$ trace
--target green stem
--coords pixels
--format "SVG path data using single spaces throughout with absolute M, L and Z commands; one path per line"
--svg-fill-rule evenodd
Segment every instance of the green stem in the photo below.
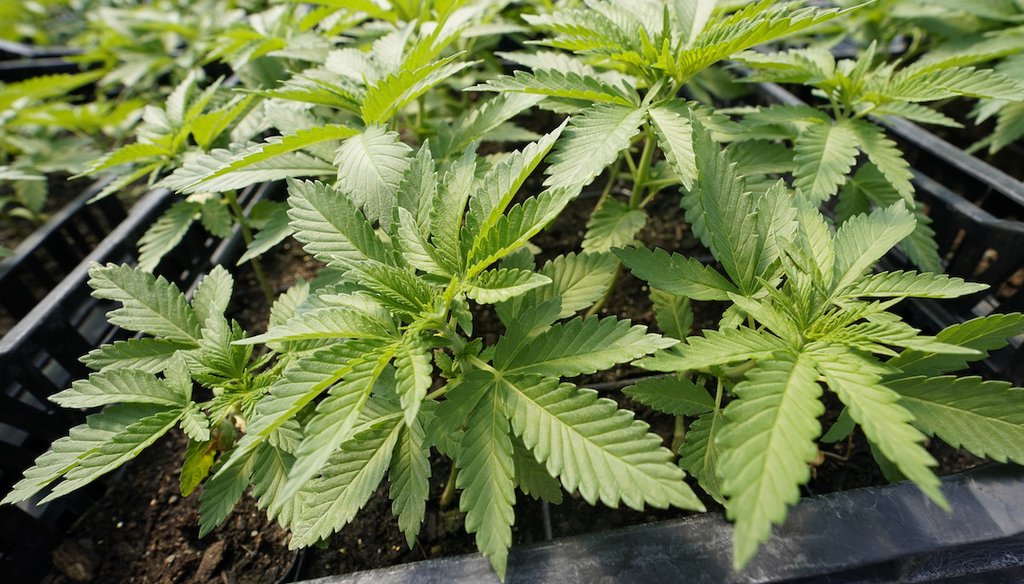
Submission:
M 609 177 L 607 183 L 594 208 L 590 215 L 592 215 L 602 206 L 610 194 L 615 184 L 622 162 L 622 157 L 618 157 L 611 168 Z
M 606 304 L 609 299 L 622 270 L 622 263 L 617 261 L 615 271 L 611 279 L 607 288 L 602 296 L 595 304 L 590 307 L 584 315 L 584 318 L 588 318 L 598 313 Z
M 639 209 L 646 186 L 645 184 L 654 153 L 655 140 L 650 125 L 645 125 L 645 137 L 643 150 L 634 175 L 634 182 L 629 204 L 631 209 Z
M 253 238 L 252 229 L 245 214 L 238 201 L 234 190 L 229 190 L 225 195 L 230 209 L 235 219 L 238 223 L 245 243 L 247 247 L 252 244 Z M 257 280 L 263 293 L 268 301 L 273 303 L 274 295 L 258 257 L 255 257 L 250 260 Z
M 450 507 L 455 497 L 456 485 L 458 474 L 458 467 L 453 461 L 450 473 L 440 498 L 439 505 L 442 510 L 447 509 Z
M 673 453 L 677 453 L 680 447 L 683 443 L 685 439 L 685 423 L 684 416 L 676 416 L 675 420 L 673 438 L 671 445 L 671 449 Z

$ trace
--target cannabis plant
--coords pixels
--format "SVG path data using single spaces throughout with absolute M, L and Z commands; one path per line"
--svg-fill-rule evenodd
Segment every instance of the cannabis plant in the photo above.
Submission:
M 525 245 L 578 194 L 559 186 L 512 204 L 520 187 L 552 147 L 561 129 L 490 167 L 469 150 L 439 177 L 428 144 L 407 159 L 391 222 L 380 234 L 363 211 L 369 194 L 340 190 L 319 182 L 289 181 L 288 213 L 298 241 L 328 266 L 315 287 L 298 285 L 275 302 L 268 332 L 249 338 L 219 317 L 225 296 L 200 287 L 190 306 L 180 293 L 161 279 L 122 267 L 94 268 L 96 294 L 125 304 L 110 315 L 113 323 L 154 336 L 104 347 L 85 360 L 103 371 L 56 397 L 59 402 L 78 407 L 109 406 L 42 456 L 4 501 L 22 501 L 63 477 L 47 499 L 69 492 L 126 461 L 184 417 L 197 427 L 222 427 L 219 446 L 238 431 L 224 453 L 191 428 L 195 452 L 185 463 L 183 491 L 215 464 L 201 496 L 201 533 L 218 525 L 249 486 L 270 515 L 292 531 L 292 546 L 310 546 L 351 522 L 387 474 L 398 523 L 412 545 L 424 516 L 432 448 L 454 460 L 467 527 L 500 576 L 504 576 L 514 517 L 515 490 L 558 502 L 561 486 L 593 504 L 703 509 L 660 439 L 615 403 L 561 379 L 588 374 L 647 355 L 676 343 L 621 320 L 572 317 L 603 294 L 616 263 L 606 254 L 560 255 L 536 270 Z M 506 329 L 490 347 L 473 336 L 473 305 L 494 305 Z M 191 402 L 189 376 L 214 392 L 211 402 Z M 113 361 L 129 367 L 132 383 L 106 382 Z M 252 361 L 252 344 L 263 344 L 270 350 L 262 360 Z
M 688 221 L 721 265 L 721 270 L 663 250 L 628 248 L 615 251 L 633 273 L 661 291 L 697 301 L 714 300 L 731 302 L 717 330 L 707 330 L 636 364 L 647 369 L 672 373 L 670 378 L 641 382 L 625 391 L 630 397 L 661 411 L 695 417 L 680 449 L 680 462 L 712 497 L 725 503 L 727 516 L 735 522 L 734 565 L 742 569 L 799 497 L 799 487 L 810 478 L 810 464 L 818 455 L 823 390 L 833 392 L 846 407 L 829 441 L 860 427 L 880 462 L 895 468 L 941 507 L 948 508 L 932 468 L 938 464 L 923 446 L 926 436 L 934 436 L 983 458 L 1024 463 L 1024 393 L 1007 383 L 951 375 L 1024 330 L 1024 314 L 992 315 L 950 327 L 933 337 L 922 334 L 890 310 L 904 297 L 953 298 L 982 291 L 985 286 L 934 273 L 898 272 L 868 273 L 882 256 L 914 230 L 915 219 L 901 202 L 850 218 L 834 231 L 815 206 L 780 182 L 761 196 L 751 195 L 727 152 L 720 151 L 706 132 L 696 132 L 697 185 L 681 199 Z
M 754 108 L 742 119 L 749 139 L 786 140 L 792 144 L 794 186 L 809 204 L 818 206 L 838 194 L 840 222 L 873 205 L 889 206 L 896 196 L 918 214 L 918 227 L 903 244 L 903 249 L 918 268 L 941 272 L 941 263 L 928 221 L 913 199 L 912 173 L 899 148 L 871 116 L 906 118 L 913 121 L 956 127 L 960 123 L 921 104 L 958 96 L 978 98 L 1019 99 L 1024 93 L 1024 86 L 993 70 L 962 66 L 958 57 L 922 60 L 906 65 L 876 64 L 876 45 L 872 44 L 859 58 L 837 60 L 825 49 L 807 49 L 767 54 L 748 52 L 738 55 L 736 60 L 756 68 L 747 80 L 804 84 L 826 102 L 820 107 L 778 104 Z M 868 159 L 851 179 L 851 173 L 861 153 Z

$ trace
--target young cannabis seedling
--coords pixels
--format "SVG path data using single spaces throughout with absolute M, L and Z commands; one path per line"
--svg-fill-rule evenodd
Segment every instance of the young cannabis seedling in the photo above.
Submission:
M 297 239 L 328 267 L 315 289 L 299 285 L 275 303 L 268 332 L 250 339 L 234 333 L 227 349 L 247 352 L 232 363 L 247 364 L 252 344 L 263 343 L 277 355 L 244 366 L 214 388 L 231 383 L 247 389 L 245 402 L 227 409 L 244 417 L 243 436 L 217 461 L 201 497 L 201 532 L 206 533 L 222 521 L 250 485 L 270 515 L 293 532 L 292 546 L 314 545 L 351 521 L 388 475 L 394 510 L 411 545 L 425 515 L 431 447 L 454 459 L 467 528 L 503 578 L 514 519 L 515 488 L 534 496 L 560 501 L 560 486 L 594 504 L 702 508 L 669 452 L 644 424 L 593 391 L 560 381 L 632 360 L 677 343 L 615 318 L 568 318 L 593 303 L 607 287 L 616 263 L 606 254 L 561 256 L 536 271 L 524 246 L 578 194 L 560 186 L 512 204 L 520 187 L 553 146 L 562 128 L 489 167 L 470 150 L 439 178 L 428 144 L 406 157 L 395 210 L 382 238 L 361 208 L 367 206 L 361 195 L 316 182 L 290 181 L 288 211 Z M 121 355 L 169 372 L 163 379 L 146 372 L 146 389 L 102 390 L 103 403 L 146 400 L 156 387 L 182 387 L 189 374 L 204 384 L 200 315 L 212 312 L 201 288 L 191 306 L 165 283 L 135 270 L 127 273 L 157 284 L 142 288 L 105 282 L 121 269 L 96 269 L 99 295 L 125 301 L 125 308 L 112 313 L 113 322 L 159 336 L 106 347 L 86 359 L 94 366 Z M 63 474 L 99 452 L 118 449 L 118 459 L 102 462 L 104 472 L 123 462 L 196 407 L 176 398 L 161 403 L 159 412 L 143 411 L 146 429 L 122 419 L 124 430 L 63 440 L 89 441 L 91 450 L 65 453 L 62 445 L 43 456 L 7 501 L 24 500 Z M 494 304 L 506 327 L 491 347 L 474 337 L 471 303 Z M 210 458 L 204 458 L 195 475 L 202 475 Z
M 760 197 L 751 196 L 730 160 L 704 132 L 696 132 L 698 184 L 682 198 L 688 220 L 722 266 L 724 273 L 691 259 L 657 250 L 616 249 L 624 264 L 653 287 L 694 300 L 731 301 L 718 330 L 709 330 L 637 363 L 646 369 L 675 373 L 675 377 L 639 383 L 626 391 L 633 399 L 672 414 L 699 415 L 680 450 L 681 462 L 710 494 L 725 503 L 728 517 L 735 522 L 734 565 L 742 569 L 799 497 L 799 487 L 811 477 L 809 463 L 817 457 L 823 388 L 835 393 L 845 406 L 846 427 L 833 433 L 849 432 L 858 424 L 881 460 L 888 461 L 940 506 L 948 507 L 932 469 L 937 463 L 921 444 L 929 434 L 993 460 L 1024 462 L 1024 394 L 1005 383 L 949 375 L 1024 330 L 1024 314 L 993 315 L 948 328 L 936 337 L 925 336 L 888 310 L 904 297 L 955 298 L 986 288 L 941 274 L 906 272 L 867 273 L 882 256 L 914 230 L 914 218 L 901 203 L 852 217 L 833 232 L 820 212 L 781 183 Z M 712 400 L 703 385 L 715 381 L 716 395 Z
M 798 105 L 774 105 L 756 108 L 742 119 L 751 139 L 780 139 L 792 141 L 794 156 L 794 186 L 808 203 L 817 206 L 838 194 L 841 205 L 861 210 L 869 205 L 885 206 L 893 202 L 888 193 L 894 190 L 910 209 L 915 209 L 912 174 L 898 147 L 869 116 L 893 116 L 920 122 L 959 127 L 956 121 L 921 104 L 957 96 L 981 98 L 1018 99 L 1024 94 L 1024 86 L 995 71 L 963 66 L 956 56 L 943 59 L 923 60 L 901 67 L 896 64 L 875 65 L 876 48 L 873 43 L 859 58 L 837 60 L 826 49 L 809 49 L 767 54 L 747 52 L 737 56 L 737 60 L 755 68 L 748 80 L 802 84 L 815 89 L 815 95 L 828 101 L 821 108 Z M 923 211 L 918 213 L 918 228 L 902 246 L 915 265 L 929 271 L 941 271 L 941 262 Z M 851 180 L 850 176 L 861 152 L 869 161 Z M 851 188 L 839 189 L 850 181 Z

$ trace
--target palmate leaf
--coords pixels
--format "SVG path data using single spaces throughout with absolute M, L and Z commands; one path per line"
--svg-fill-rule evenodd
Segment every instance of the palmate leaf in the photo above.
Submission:
M 169 359 L 179 351 L 195 350 L 196 345 L 191 343 L 185 343 L 160 339 L 144 338 L 124 340 L 105 345 L 93 350 L 80 359 L 90 369 L 101 371 L 116 369 L 130 369 L 150 373 L 157 373 L 164 370 Z
M 561 504 L 563 497 L 560 481 L 549 474 L 545 466 L 539 463 L 518 437 L 513 437 L 513 458 L 515 478 L 518 487 L 525 494 L 539 500 L 543 500 L 553 504 Z
M 181 190 L 187 193 L 203 190 L 220 191 L 246 186 L 248 179 L 243 180 L 246 184 L 238 184 L 243 169 L 264 170 L 281 167 L 278 165 L 258 165 L 261 163 L 318 144 L 343 140 L 357 135 L 358 130 L 342 125 L 331 124 L 300 130 L 295 133 L 272 138 L 266 142 L 252 147 L 236 156 L 227 163 L 220 166 L 213 171 L 185 186 Z M 222 180 L 236 174 L 236 180 Z M 293 161 L 289 158 L 289 164 Z M 302 176 L 297 174 L 291 176 Z
M 699 387 L 686 377 L 682 376 L 666 376 L 645 379 L 623 389 L 623 393 L 634 400 L 658 411 L 677 416 L 696 416 L 712 411 L 715 407 L 714 400 L 703 387 Z
M 430 451 L 423 428 L 418 419 L 401 429 L 388 472 L 390 488 L 389 495 L 392 501 L 392 511 L 398 518 L 399 527 L 405 535 L 407 543 L 410 548 L 414 546 L 426 512 L 426 504 L 429 494 L 431 470 L 429 461 Z
M 438 140 L 430 142 L 435 154 L 438 158 L 445 158 L 462 152 L 473 142 L 486 136 L 491 132 L 520 113 L 534 106 L 544 99 L 543 96 L 513 93 L 501 93 L 475 107 L 464 112 L 450 124 L 444 124 L 438 130 Z
M 735 521 L 733 566 L 739 570 L 753 557 L 759 545 L 769 537 L 772 525 L 783 523 L 788 507 L 800 498 L 799 486 L 810 478 L 809 463 L 818 455 L 815 440 L 821 431 L 817 418 L 825 411 L 820 399 L 821 392 L 813 360 L 805 356 L 780 353 L 772 358 L 759 361 L 756 366 L 734 390 L 739 399 L 730 403 L 725 410 L 726 424 L 718 438 L 721 454 L 717 471 L 722 481 L 722 492 L 727 498 L 726 509 L 728 517 Z
M 231 464 L 221 464 L 215 468 L 214 475 L 206 481 L 200 498 L 199 514 L 200 518 L 200 537 L 207 535 L 228 517 L 244 493 L 249 484 L 255 462 L 254 452 L 248 450 L 242 455 L 236 455 L 236 451 L 231 451 L 228 455 L 236 460 Z
M 269 251 L 294 233 L 289 221 L 287 210 L 287 205 L 278 205 L 270 215 L 248 245 L 245 252 L 235 264 L 241 265 Z
M 420 406 L 433 381 L 433 368 L 429 342 L 413 334 L 406 334 L 395 352 L 396 388 L 404 414 L 406 425 L 412 428 L 417 418 Z
M 250 480 L 252 494 L 257 500 L 258 508 L 266 510 L 268 519 L 275 520 L 285 528 L 290 528 L 300 508 L 298 497 L 288 499 L 282 495 L 294 458 L 292 454 L 270 443 L 264 443 L 257 451 L 253 460 Z
M 844 119 L 831 124 L 810 124 L 799 133 L 794 143 L 796 170 L 794 176 L 794 185 L 815 207 L 835 195 L 856 161 L 858 150 L 858 135 L 851 124 Z
M 551 284 L 539 287 L 496 306 L 497 311 L 503 322 L 507 324 L 529 307 L 537 306 L 556 298 L 560 301 L 559 312 L 554 318 L 565 318 L 591 305 L 605 293 L 614 276 L 616 265 L 615 257 L 610 254 L 580 254 L 570 253 L 548 261 L 539 269 L 540 274 L 551 279 Z
M 657 134 L 659 144 L 672 169 L 680 178 L 684 187 L 689 190 L 693 188 L 697 177 L 696 161 L 692 136 L 692 126 L 689 119 L 690 109 L 689 105 L 680 101 L 671 101 L 655 105 L 648 110 L 648 115 Z
M 886 253 L 913 231 L 915 227 L 915 219 L 901 203 L 871 213 L 854 217 L 845 222 L 837 231 L 834 238 L 835 252 L 835 261 L 832 280 L 833 289 L 840 290 L 855 282 Z
M 505 301 L 525 293 L 531 290 L 551 283 L 551 279 L 543 275 L 528 270 L 508 269 L 503 269 L 483 271 L 475 280 L 466 285 L 466 292 L 468 297 L 482 304 L 493 304 Z
M 713 268 L 703 264 L 694 258 L 667 252 L 662 249 L 626 248 L 613 251 L 619 258 L 637 277 L 648 282 L 652 287 L 672 294 L 697 300 L 727 300 L 729 292 L 738 292 L 737 288 Z
M 650 294 L 656 322 L 664 335 L 676 339 L 683 340 L 691 335 L 694 319 L 694 315 L 689 298 L 672 294 L 652 287 Z
M 860 149 L 867 155 L 869 159 L 894 188 L 899 195 L 909 204 L 913 203 L 914 188 L 911 182 L 913 176 L 909 169 L 909 165 L 903 157 L 896 143 L 887 137 L 882 129 L 875 125 L 862 120 L 851 121 L 857 134 Z
M 597 210 L 593 212 L 587 223 L 587 230 L 582 245 L 583 250 L 587 252 L 606 252 L 614 248 L 627 246 L 633 242 L 636 235 L 647 223 L 647 214 L 640 209 L 631 209 L 627 204 L 615 199 L 610 198 L 605 200 Z
M 504 579 L 509 548 L 512 540 L 511 526 L 514 522 L 515 490 L 513 452 L 505 403 L 501 394 L 492 387 L 478 403 L 466 421 L 466 430 L 455 462 L 460 470 L 457 479 L 457 486 L 462 489 L 459 509 L 466 513 L 465 526 L 467 532 L 476 534 L 476 546 L 489 560 L 500 579 Z
M 100 413 L 89 416 L 85 424 L 72 427 L 68 436 L 56 440 L 47 451 L 36 459 L 34 465 L 25 471 L 24 476 L 5 497 L 0 505 L 26 500 L 66 474 L 78 465 L 80 460 L 104 444 L 110 442 L 132 424 L 143 418 L 159 413 L 166 408 L 150 404 L 138 405 L 130 405 L 109 407 Z
M 293 549 L 313 545 L 349 523 L 375 492 L 389 467 L 400 432 L 404 427 L 398 414 L 381 419 L 343 444 L 338 452 L 332 455 L 318 477 L 311 481 L 300 494 L 303 501 L 299 516 L 292 526 L 292 538 L 288 546 Z
M 177 286 L 167 280 L 124 265 L 107 264 L 106 266 L 94 265 L 89 270 L 89 285 L 93 290 L 93 297 L 120 302 L 123 306 L 110 312 L 108 316 L 109 322 L 128 330 L 142 332 L 169 340 L 197 346 L 201 333 L 201 324 Z
M 689 425 L 686 432 L 686 439 L 679 451 L 679 465 L 697 480 L 702 489 L 715 500 L 724 505 L 725 499 L 722 493 L 721 481 L 717 474 L 718 463 L 721 453 L 721 448 L 718 443 L 718 438 L 725 424 L 725 419 L 721 409 L 716 409 L 703 414 Z
M 492 229 L 478 234 L 467 256 L 468 260 L 466 274 L 470 278 L 474 277 L 493 263 L 519 248 L 526 243 L 557 216 L 575 195 L 575 191 L 559 187 L 546 190 L 540 194 L 512 207 L 507 213 L 499 218 Z
M 388 132 L 384 126 L 369 126 L 366 130 L 348 139 L 338 148 L 334 163 L 338 166 L 338 189 L 349 196 L 363 211 L 370 223 L 379 222 L 385 227 L 390 223 L 400 184 L 410 164 L 411 148 L 403 143 L 396 132 Z
M 599 501 L 614 508 L 621 502 L 639 511 L 645 504 L 660 508 L 671 506 L 701 510 L 703 506 L 682 479 L 684 475 L 672 462 L 672 453 L 660 446 L 660 438 L 648 432 L 648 425 L 635 420 L 630 412 L 619 410 L 614 401 L 599 398 L 596 392 L 536 376 L 504 376 L 498 381 L 504 394 L 513 429 L 553 477 L 558 476 L 567 492 L 577 491 L 590 505 Z
M 245 339 L 237 344 L 253 344 L 322 339 L 364 339 L 383 340 L 394 338 L 397 332 L 389 315 L 382 309 L 370 311 L 367 306 L 330 306 L 306 311 L 288 320 L 285 324 L 271 327 L 266 333 Z
M 212 318 L 221 319 L 228 307 L 232 294 L 234 281 L 229 271 L 221 265 L 217 265 L 206 275 L 202 277 L 193 294 L 192 307 L 201 322 L 206 323 Z
M 965 282 L 963 279 L 942 274 L 896 271 L 874 274 L 856 281 L 836 294 L 836 298 L 883 298 L 906 297 L 935 298 L 955 298 L 985 290 L 988 286 L 984 284 Z
M 317 405 L 315 414 L 304 426 L 304 436 L 295 453 L 295 461 L 284 489 L 284 497 L 294 496 L 327 462 L 332 453 L 348 439 L 360 416 L 371 391 L 386 367 L 395 355 L 396 345 L 392 343 L 365 341 L 357 345 L 350 345 L 348 354 L 335 353 L 339 365 L 348 369 L 328 391 L 328 396 Z
M 1024 332 L 1024 315 L 1017 313 L 993 314 L 953 325 L 939 332 L 935 338 L 939 342 L 956 345 L 978 351 L 977 355 L 956 355 L 906 350 L 886 363 L 906 376 L 924 375 L 935 376 L 964 369 L 968 363 L 986 358 L 989 351 L 999 349 L 1007 345 L 1007 340 Z
M 889 82 L 882 87 L 877 88 L 878 93 L 888 98 L 913 102 L 918 101 L 934 101 L 960 95 L 970 97 L 1018 100 L 1024 88 L 1019 83 L 1002 74 L 990 69 L 977 69 L 973 67 L 961 67 L 943 68 L 934 64 L 924 63 L 919 65 L 911 65 L 895 74 Z
M 682 344 L 639 361 L 637 365 L 646 369 L 666 372 L 699 370 L 714 366 L 726 365 L 740 361 L 755 361 L 767 358 L 777 351 L 786 349 L 788 344 L 780 338 L 768 333 L 741 326 L 737 328 L 728 328 L 720 330 L 705 330 L 703 336 L 691 336 Z
M 552 148 L 565 126 L 565 122 L 560 126 L 537 142 L 529 145 L 520 152 L 516 150 L 491 169 L 484 178 L 481 185 L 473 194 L 469 202 L 469 211 L 466 218 L 466 226 L 471 232 L 484 233 L 492 229 L 505 212 L 522 185 Z
M 476 63 L 474 62 L 458 61 L 462 54 L 456 54 L 412 70 L 403 69 L 384 78 L 367 88 L 361 107 L 361 115 L 365 125 L 384 124 L 403 108 L 428 90 L 449 77 Z
M 889 381 L 887 386 L 900 395 L 899 403 L 914 416 L 913 424 L 929 435 L 935 435 L 955 448 L 963 448 L 975 455 L 1003 463 L 1010 461 L 1024 464 L 1024 389 L 1011 387 L 1009 383 L 1000 381 L 985 381 L 978 377 L 957 377 L 951 376 L 929 377 L 918 376 Z
M 561 71 L 553 69 L 539 68 L 531 73 L 519 70 L 515 71 L 512 76 L 504 75 L 488 80 L 483 84 L 470 88 L 470 90 L 484 91 L 517 92 L 567 99 L 581 100 L 587 104 L 598 102 L 636 108 L 640 104 L 637 96 L 592 76 L 584 75 L 571 71 Z
M 315 257 L 329 264 L 346 269 L 354 262 L 370 259 L 385 263 L 393 263 L 392 251 L 375 235 L 371 224 L 349 199 L 330 186 L 317 182 L 289 180 L 289 215 L 296 239 L 303 243 L 306 250 Z
M 676 343 L 675 339 L 667 339 L 654 334 L 647 334 L 645 326 L 630 326 L 631 322 L 610 317 L 602 319 L 592 318 L 577 318 L 565 323 L 559 323 L 525 343 L 516 344 L 499 342 L 496 349 L 495 368 L 504 373 L 535 374 L 570 377 L 586 373 L 590 374 L 637 358 Z
M 176 202 L 154 222 L 139 239 L 139 253 L 138 268 L 151 273 L 156 268 L 160 260 L 180 243 L 197 218 L 201 207 L 199 203 L 185 200 Z
M 639 131 L 645 115 L 644 109 L 602 103 L 593 105 L 571 119 L 551 159 L 552 164 L 546 170 L 547 178 L 543 184 L 550 187 L 564 186 L 578 191 L 589 184 L 630 145 L 630 141 Z
M 868 439 L 888 460 L 893 462 L 906 477 L 914 481 L 925 494 L 941 507 L 949 510 L 949 505 L 940 490 L 940 481 L 931 469 L 938 464 L 922 445 L 925 436 L 911 424 L 913 417 L 899 402 L 901 396 L 882 383 L 882 376 L 889 371 L 869 358 L 843 347 L 832 346 L 816 351 L 813 357 L 819 370 L 824 377 L 830 389 L 836 393 L 846 406 L 851 417 L 860 425 Z
M 124 369 L 114 369 L 109 371 L 90 375 L 87 379 L 75 381 L 70 388 L 53 395 L 50 400 L 66 408 L 90 408 L 122 403 L 133 403 L 158 405 L 170 408 L 180 408 L 186 405 L 188 398 L 177 388 L 165 381 L 157 378 L 152 374 L 136 370 Z

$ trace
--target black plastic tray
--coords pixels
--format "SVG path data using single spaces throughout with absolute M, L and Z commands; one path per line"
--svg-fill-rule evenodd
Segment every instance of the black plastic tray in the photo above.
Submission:
M 731 583 L 756 584 L 770 583 L 993 582 L 1024 582 L 1024 506 L 1021 495 L 1024 469 L 1014 466 L 993 465 L 943 479 L 943 491 L 955 510 L 950 514 L 936 507 L 911 483 L 859 489 L 804 499 L 791 510 L 787 519 L 744 571 L 735 574 L 731 567 L 732 526 L 719 514 L 706 514 L 511 549 L 506 584 L 553 582 L 625 584 L 639 582 Z M 434 584 L 499 582 L 486 559 L 479 555 L 465 555 L 311 580 L 302 584 Z
M 139 201 L 126 218 L 0 340 L 0 491 L 6 492 L 53 440 L 67 434 L 68 428 L 84 420 L 84 413 L 60 408 L 46 399 L 89 372 L 77 359 L 104 343 L 128 337 L 127 333 L 107 323 L 105 315 L 115 304 L 93 298 L 87 284 L 89 267 L 95 262 L 133 263 L 137 257 L 137 239 L 175 199 L 168 191 L 153 191 Z M 63 530 L 84 514 L 103 489 L 101 480 L 92 486 L 40 507 L 29 505 L 0 507 L 0 524 L 16 527 L 0 530 L 0 574 L 17 582 L 31 582 L 44 575 L 49 565 L 49 552 L 61 540 Z M 175 250 L 162 260 L 156 271 L 188 292 L 193 289 L 200 276 L 216 264 L 232 265 L 245 248 L 238 228 L 227 240 L 211 237 L 198 224 Z M 247 188 L 238 199 L 248 207 L 274 192 L 280 184 L 267 184 Z
M 111 179 L 105 179 L 96 182 L 57 212 L 45 223 L 19 244 L 12 255 L 0 261 L 0 312 L 15 321 L 21 319 L 59 283 L 110 233 L 126 218 L 128 212 L 121 200 L 116 197 L 107 197 L 93 204 L 87 204 Z

